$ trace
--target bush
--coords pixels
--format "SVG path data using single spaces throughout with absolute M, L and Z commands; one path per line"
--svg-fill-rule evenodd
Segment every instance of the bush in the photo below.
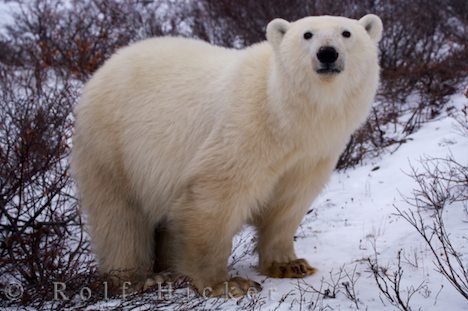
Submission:
M 76 95 L 72 87 L 66 84 L 48 88 L 47 84 L 57 83 L 48 77 L 48 81 L 36 79 L 30 70 L 7 71 L 2 65 L 0 69 L 2 74 L 0 97 L 0 178 L 0 254 L 0 262 L 2 282 L 9 282 L 13 279 L 35 290 L 50 285 L 53 280 L 65 280 L 81 269 L 83 256 L 87 255 L 87 243 L 85 239 L 80 216 L 77 211 L 77 204 L 68 170 L 68 159 L 72 120 L 70 114 Z M 22 298 L 27 300 L 27 294 Z

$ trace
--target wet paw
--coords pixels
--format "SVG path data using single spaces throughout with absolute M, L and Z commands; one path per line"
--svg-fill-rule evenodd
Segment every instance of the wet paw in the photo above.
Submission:
M 261 272 L 266 275 L 275 278 L 303 278 L 311 275 L 315 273 L 316 269 L 310 266 L 305 259 L 297 259 L 292 261 L 284 263 L 279 263 L 275 262 Z
M 227 281 L 218 284 L 211 288 L 205 288 L 201 294 L 206 297 L 213 297 L 236 298 L 241 297 L 247 295 L 254 295 L 261 291 L 262 288 L 260 284 L 254 281 L 246 279 L 239 277 L 234 277 Z

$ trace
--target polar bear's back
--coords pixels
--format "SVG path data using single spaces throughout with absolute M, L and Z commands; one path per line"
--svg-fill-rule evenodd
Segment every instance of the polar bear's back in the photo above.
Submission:
M 192 92 L 196 90 L 203 90 L 212 86 L 209 82 L 215 83 L 229 65 L 235 62 L 240 51 L 214 46 L 202 41 L 175 37 L 164 37 L 145 40 L 121 49 L 98 70 L 88 84 L 87 89 L 92 92 L 93 85 L 99 85 L 99 92 L 108 87 L 118 94 L 120 90 L 125 93 L 133 91 L 143 94 L 149 93 L 153 94 L 158 91 L 165 91 L 174 95 L 174 88 L 179 88 L 181 93 L 188 89 Z

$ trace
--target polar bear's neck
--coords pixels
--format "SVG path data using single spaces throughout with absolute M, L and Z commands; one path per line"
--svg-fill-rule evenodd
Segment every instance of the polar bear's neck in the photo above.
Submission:
M 306 128 L 310 127 L 314 120 L 326 118 L 333 118 L 337 115 L 341 115 L 346 109 L 346 99 L 343 91 L 326 84 L 318 86 L 304 79 L 296 79 L 287 75 L 272 58 L 271 71 L 268 83 L 268 92 L 269 104 L 273 113 L 277 115 L 279 120 L 284 123 L 284 127 L 292 127 L 296 128 L 299 126 Z
M 299 144 L 307 144 L 311 141 L 318 141 L 312 136 L 317 135 L 324 135 L 329 138 L 331 144 L 335 144 L 340 149 L 346 142 L 350 135 L 365 119 L 368 113 L 371 98 L 363 98 L 357 86 L 354 90 L 342 85 L 342 81 L 334 81 L 324 82 L 302 79 L 288 76 L 275 61 L 272 56 L 267 92 L 268 106 L 273 120 L 277 121 L 279 132 L 288 140 L 292 140 Z

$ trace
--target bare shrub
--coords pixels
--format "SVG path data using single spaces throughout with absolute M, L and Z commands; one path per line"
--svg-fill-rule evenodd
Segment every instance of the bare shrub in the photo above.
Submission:
M 468 171 L 468 167 L 455 160 L 450 154 L 447 158 L 433 158 L 429 157 L 421 160 L 422 172 L 412 166 L 410 176 L 417 182 L 418 188 L 413 190 L 414 198 L 406 198 L 406 201 L 411 205 L 418 208 L 434 209 L 438 210 L 443 208 L 456 202 L 461 202 L 465 204 L 468 200 Z
M 359 298 L 357 290 L 356 290 L 358 281 L 361 275 L 356 270 L 358 266 L 353 266 L 352 270 L 342 265 L 337 272 L 333 270 L 329 272 L 329 278 L 322 278 L 318 287 L 312 285 L 304 280 L 299 280 L 297 283 L 297 289 L 300 293 L 300 297 L 297 303 L 301 308 L 304 304 L 309 310 L 327 310 L 328 306 L 325 301 L 328 299 L 335 299 L 339 295 L 343 295 L 353 303 L 355 307 L 359 310 L 362 303 Z M 305 298 L 308 293 L 309 298 Z
M 459 163 L 451 156 L 446 158 L 429 158 L 422 161 L 422 172 L 417 171 L 413 166 L 410 176 L 417 182 L 418 188 L 413 190 L 413 197 L 405 198 L 408 204 L 416 208 L 416 212 L 411 210 L 406 211 L 396 208 L 397 214 L 408 222 L 418 233 L 430 250 L 436 268 L 464 298 L 468 300 L 468 271 L 461 252 L 453 244 L 445 226 L 442 211 L 455 203 L 462 204 L 468 214 L 468 167 Z M 429 220 L 422 214 L 429 211 L 433 214 Z
M 468 272 L 464 264 L 462 255 L 453 244 L 446 229 L 443 218 L 443 210 L 455 203 L 466 205 L 468 201 L 468 168 L 456 161 L 450 156 L 446 158 L 427 158 L 422 161 L 422 172 L 413 167 L 410 176 L 417 182 L 418 188 L 413 190 L 413 197 L 405 197 L 406 201 L 409 205 L 414 207 L 417 211 L 404 211 L 396 207 L 397 215 L 406 220 L 419 234 L 425 242 L 432 256 L 436 268 L 462 296 L 468 299 Z M 401 264 L 402 251 L 400 250 L 397 257 L 397 266 L 395 271 L 389 274 L 389 268 L 381 267 L 377 262 L 377 257 L 368 260 L 370 267 L 380 291 L 388 302 L 403 310 L 411 310 L 409 302 L 412 295 L 424 288 L 423 282 L 416 288 L 407 289 L 407 295 L 405 300 L 400 285 L 403 275 L 403 270 Z M 432 212 L 429 221 L 422 213 Z
M 29 67 L 34 67 L 43 70 L 50 68 L 65 76 L 71 75 L 81 80 L 86 80 L 116 49 L 139 39 L 171 33 L 175 25 L 165 25 L 160 21 L 164 19 L 164 14 L 172 14 L 175 22 L 177 17 L 171 7 L 165 6 L 164 10 L 160 10 L 161 4 L 169 4 L 162 1 L 134 1 L 130 0 L 114 1 L 82 0 L 78 1 L 48 0 L 36 0 L 25 2 L 16 0 L 20 5 L 21 10 L 14 14 L 15 21 L 14 25 L 8 26 L 6 34 L 0 40 L 4 49 L 8 51 L 7 56 L 0 59 L 6 63 Z
M 361 163 L 366 158 L 378 156 L 384 148 L 397 144 L 397 149 L 401 144 L 406 143 L 406 138 L 400 138 L 398 134 L 389 135 L 391 124 L 398 121 L 394 115 L 384 113 L 379 109 L 374 107 L 365 124 L 352 135 L 345 149 L 339 159 L 336 168 L 339 170 L 353 167 Z
M 75 91 L 71 85 L 64 84 L 57 87 L 45 87 L 57 81 L 37 81 L 30 71 L 12 71 L 1 65 L 0 72 L 0 163 L 0 252 L 0 270 L 2 285 L 14 281 L 25 287 L 25 295 L 21 298 L 26 301 L 39 293 L 41 288 L 49 287 L 52 281 L 66 280 L 82 269 L 83 260 L 87 247 L 80 217 L 77 211 L 73 188 L 69 174 L 67 158 L 70 148 L 69 142 L 72 122 L 70 115 Z
M 382 266 L 378 263 L 377 255 L 372 259 L 368 257 L 368 262 L 371 273 L 372 274 L 380 292 L 380 298 L 384 305 L 386 301 L 400 310 L 406 311 L 410 311 L 412 310 L 410 302 L 414 295 L 422 290 L 427 286 L 425 282 L 421 282 L 417 287 L 410 286 L 405 289 L 401 288 L 404 272 L 401 262 L 402 250 L 399 250 L 397 256 L 397 263 L 394 271 L 391 271 L 391 268 Z
M 468 135 L 468 104 L 465 104 L 463 108 L 461 109 L 461 113 L 456 113 L 456 112 L 452 115 L 455 120 L 458 124 L 457 128 L 461 136 L 467 137 Z M 465 97 L 467 97 L 468 99 L 468 86 L 465 91 Z
M 418 188 L 413 190 L 413 197 L 405 197 L 406 202 L 417 211 L 408 210 L 404 211 L 396 207 L 397 215 L 406 220 L 417 232 L 427 245 L 436 268 L 464 298 L 468 299 L 468 273 L 461 254 L 452 242 L 444 224 L 443 215 L 443 210 L 455 203 L 460 204 L 465 204 L 465 212 L 468 199 L 468 168 L 456 161 L 450 156 L 446 158 L 427 158 L 422 161 L 422 173 L 412 166 L 410 176 L 416 181 Z M 398 253 L 394 269 L 379 264 L 375 243 L 373 245 L 375 254 L 374 258 L 368 258 L 369 267 L 381 294 L 381 299 L 402 310 L 412 310 L 410 301 L 414 294 L 426 290 L 427 285 L 424 281 L 416 287 L 401 288 L 404 272 L 402 265 L 402 258 L 409 260 L 402 249 Z M 415 254 L 414 259 L 408 261 L 412 266 L 417 265 L 417 258 Z M 431 212 L 429 219 L 422 214 Z

